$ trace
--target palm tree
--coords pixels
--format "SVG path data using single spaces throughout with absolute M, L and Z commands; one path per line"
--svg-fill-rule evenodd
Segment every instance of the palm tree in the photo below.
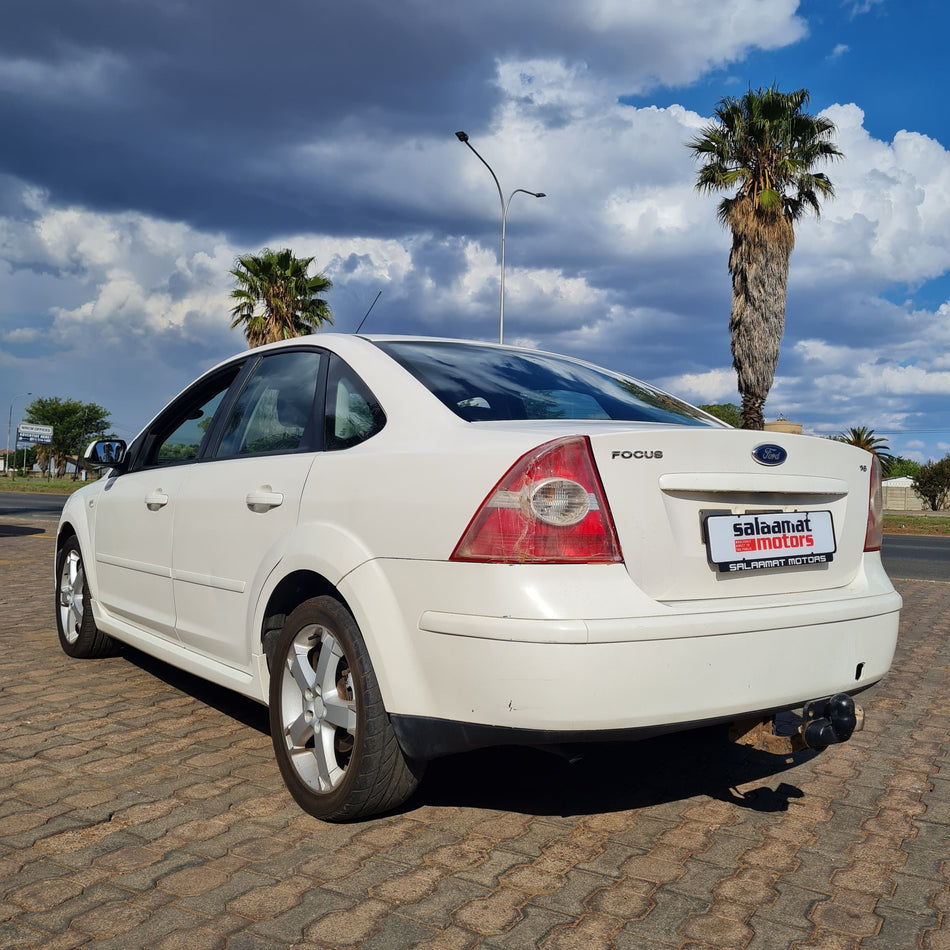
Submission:
M 734 289 L 730 325 L 733 365 L 737 373 L 744 429 L 763 429 L 763 407 L 773 381 L 784 324 L 789 257 L 794 245 L 794 223 L 809 210 L 820 213 L 819 198 L 833 198 L 833 185 L 823 173 L 812 171 L 816 163 L 843 156 L 831 140 L 836 128 L 829 119 L 803 112 L 811 97 L 806 89 L 784 94 L 773 87 L 747 92 L 742 98 L 724 97 L 715 110 L 715 118 L 686 144 L 701 162 L 696 184 L 700 193 L 738 189 L 732 196 L 723 198 L 718 207 L 719 222 L 731 229 L 733 241 L 728 264 Z
M 852 427 L 846 432 L 841 433 L 833 438 L 837 441 L 856 446 L 876 455 L 881 465 L 882 474 L 887 476 L 896 460 L 891 453 L 886 439 L 876 436 L 873 429 L 862 427 Z
M 325 323 L 333 323 L 328 301 L 319 296 L 333 287 L 331 282 L 323 273 L 307 276 L 314 258 L 297 258 L 288 247 L 277 252 L 265 247 L 259 255 L 246 255 L 238 258 L 237 265 L 230 273 L 236 280 L 237 286 L 230 295 L 237 302 L 231 312 L 233 329 L 242 324 L 249 348 L 311 333 Z

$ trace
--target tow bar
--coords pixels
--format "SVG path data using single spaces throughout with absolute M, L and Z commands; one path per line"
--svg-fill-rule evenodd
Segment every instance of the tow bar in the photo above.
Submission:
M 758 718 L 739 720 L 731 724 L 729 734 L 730 740 L 738 744 L 774 754 L 787 755 L 807 748 L 819 750 L 831 745 L 847 741 L 855 731 L 863 730 L 864 723 L 864 710 L 847 694 L 841 693 L 828 698 L 808 702 L 804 704 L 801 722 L 796 732 L 787 736 L 776 735 L 773 730 L 774 718 Z

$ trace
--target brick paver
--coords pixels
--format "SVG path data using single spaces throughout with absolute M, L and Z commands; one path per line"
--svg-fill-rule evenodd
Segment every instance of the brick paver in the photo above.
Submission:
M 637 744 L 592 746 L 579 763 L 531 750 L 490 750 L 435 762 L 417 795 L 397 814 L 349 826 L 324 825 L 299 811 L 285 791 L 272 756 L 264 708 L 130 650 L 101 661 L 72 661 L 58 650 L 52 608 L 52 523 L 0 520 L 0 605 L 3 621 L 0 668 L 0 947 L 189 950 L 307 948 L 470 950 L 602 950 L 833 950 L 950 950 L 950 770 L 946 766 L 950 718 L 950 582 L 899 581 L 905 604 L 898 656 L 892 674 L 864 695 L 867 728 L 844 746 L 782 759 L 729 746 L 712 733 L 691 733 Z

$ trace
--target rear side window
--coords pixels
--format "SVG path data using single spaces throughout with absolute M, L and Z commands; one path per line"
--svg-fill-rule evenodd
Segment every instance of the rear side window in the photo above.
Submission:
M 386 420 L 384 412 L 373 394 L 359 376 L 339 357 L 332 355 L 330 359 L 326 393 L 325 448 L 329 450 L 345 449 L 366 441 L 382 429 Z
M 390 341 L 376 344 L 411 373 L 454 413 L 469 421 L 524 420 L 609 420 L 669 423 L 681 425 L 716 426 L 701 411 L 643 382 L 565 357 L 511 348 L 448 342 Z

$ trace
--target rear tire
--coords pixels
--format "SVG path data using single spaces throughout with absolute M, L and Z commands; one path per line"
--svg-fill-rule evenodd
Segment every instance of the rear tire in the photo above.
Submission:
M 404 757 L 382 701 L 378 683 L 359 628 L 350 613 L 332 597 L 324 596 L 305 601 L 288 616 L 273 649 L 269 697 L 270 725 L 277 762 L 288 789 L 300 807 L 317 818 L 338 822 L 355 820 L 395 808 L 413 793 L 425 767 Z
M 77 658 L 99 658 L 107 655 L 112 651 L 113 641 L 96 627 L 91 607 L 91 600 L 82 555 L 78 541 L 75 537 L 71 537 L 61 547 L 57 561 L 56 580 L 56 612 L 57 626 L 61 647 L 67 655 Z

